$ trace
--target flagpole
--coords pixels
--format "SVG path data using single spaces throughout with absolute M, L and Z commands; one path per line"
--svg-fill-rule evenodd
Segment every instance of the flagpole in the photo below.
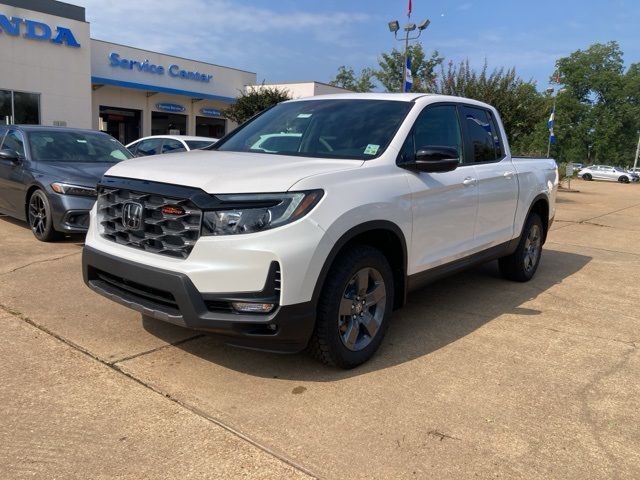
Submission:
M 638 158 L 640 154 L 640 135 L 639 137 L 636 151 L 634 164 L 633 171 L 635 173 L 637 173 L 637 168 Z
M 405 44 L 404 51 L 403 68 L 403 72 L 401 81 L 400 86 L 400 93 L 405 93 L 405 84 L 407 76 L 407 62 L 408 52 L 409 34 L 409 30 L 405 30 Z M 412 2 L 413 1 L 409 0 L 407 14 L 407 21 L 409 24 L 412 7 Z
M 548 138 L 548 146 L 546 158 L 550 158 L 550 157 L 551 135 L 549 133 Z M 552 109 L 552 113 L 554 116 L 554 125 L 555 123 L 555 111 L 556 107 L 557 93 L 554 97 L 554 100 Z

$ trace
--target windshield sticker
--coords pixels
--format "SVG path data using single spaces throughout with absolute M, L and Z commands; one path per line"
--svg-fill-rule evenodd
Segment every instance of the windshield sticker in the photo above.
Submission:
M 297 118 L 309 118 L 313 115 L 310 113 L 301 113 L 297 115 Z
M 368 144 L 364 151 L 364 154 L 369 155 L 376 155 L 380 147 L 379 145 L 373 144 Z

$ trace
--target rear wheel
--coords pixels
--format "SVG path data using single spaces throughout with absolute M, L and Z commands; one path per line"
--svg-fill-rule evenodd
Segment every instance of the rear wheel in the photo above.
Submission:
M 329 272 L 318 302 L 318 310 L 315 330 L 309 345 L 311 355 L 326 364 L 348 369 L 358 366 L 370 359 L 379 347 L 386 331 L 392 311 L 394 291 L 392 270 L 385 256 L 377 249 L 364 245 L 358 245 L 350 248 L 337 257 Z
M 45 242 L 49 242 L 58 238 L 60 234 L 54 230 L 53 225 L 52 213 L 49 201 L 45 193 L 41 190 L 36 190 L 31 195 L 28 202 L 28 222 L 34 236 L 39 240 Z
M 587 181 L 593 180 L 592 179 L 592 175 L 588 173 L 584 174 L 582 178 Z
M 543 233 L 543 225 L 540 216 L 533 212 L 528 218 L 517 248 L 513 254 L 499 259 L 499 266 L 501 274 L 508 279 L 521 282 L 529 281 L 534 275 L 538 267 L 542 253 Z

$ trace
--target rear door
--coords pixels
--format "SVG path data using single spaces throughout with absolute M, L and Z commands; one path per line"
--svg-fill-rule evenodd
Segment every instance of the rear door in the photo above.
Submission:
M 20 131 L 11 128 L 4 137 L 0 149 L 10 149 L 16 151 L 19 156 L 19 162 L 13 162 L 0 159 L 0 209 L 8 213 L 22 217 L 24 216 L 24 192 L 26 187 L 24 183 L 24 169 L 27 161 L 25 150 L 25 141 L 23 135 Z
M 475 166 L 476 176 L 478 180 L 478 213 L 476 218 L 474 231 L 476 246 L 484 248 L 500 244 L 514 237 L 514 222 L 518 198 L 518 181 L 511 157 L 506 154 L 497 120 L 490 110 L 464 104 L 460 109 L 466 144 L 466 156 Z
M 436 104 L 427 106 L 419 115 L 410 134 L 405 141 L 399 160 L 414 158 L 418 149 L 429 146 L 442 146 L 455 147 L 460 154 L 460 166 L 454 171 L 437 173 L 417 172 L 409 171 L 407 176 L 412 194 L 413 230 L 409 263 L 409 274 L 417 273 L 432 267 L 464 257 L 473 247 L 474 227 L 478 200 L 477 196 L 478 192 L 474 165 L 464 163 L 462 135 L 456 104 Z

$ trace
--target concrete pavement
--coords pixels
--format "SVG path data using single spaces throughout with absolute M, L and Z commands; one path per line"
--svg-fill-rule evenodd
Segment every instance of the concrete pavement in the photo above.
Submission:
M 219 339 L 149 320 L 93 294 L 81 284 L 78 241 L 47 245 L 36 242 L 22 224 L 0 218 L 0 245 L 8 262 L 0 265 L 0 320 L 5 326 L 5 343 L 0 346 L 0 383 L 0 478 L 101 477 L 105 478 L 232 477 L 274 478 L 310 475 L 326 478 L 429 478 L 494 477 L 519 478 L 640 478 L 640 385 L 638 381 L 640 326 L 638 275 L 640 264 L 640 185 L 574 181 L 579 193 L 560 192 L 557 215 L 536 279 L 524 285 L 500 280 L 494 263 L 447 279 L 411 295 L 407 307 L 397 312 L 379 354 L 365 366 L 347 372 L 326 368 L 303 355 L 283 356 L 226 348 Z

